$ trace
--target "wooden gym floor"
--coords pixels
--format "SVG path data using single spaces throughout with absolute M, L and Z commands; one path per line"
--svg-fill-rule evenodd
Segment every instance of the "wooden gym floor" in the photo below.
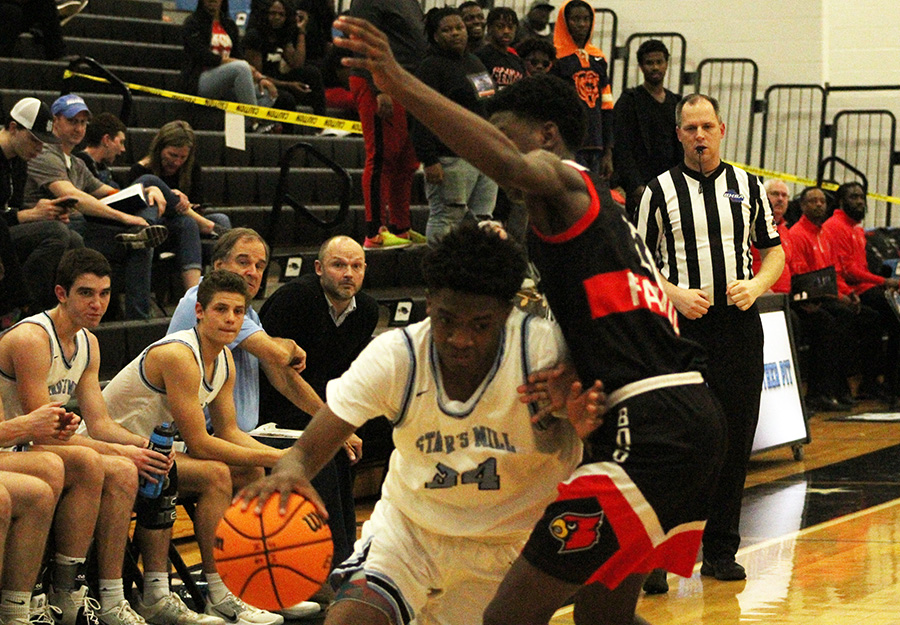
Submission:
M 812 442 L 804 448 L 804 459 L 796 461 L 789 446 L 753 456 L 747 482 L 742 519 L 742 544 L 737 559 L 747 568 L 748 580 L 740 582 L 722 582 L 699 576 L 699 565 L 690 579 L 669 575 L 670 590 L 667 594 L 641 597 L 637 613 L 653 624 L 723 625 L 762 622 L 789 625 L 841 625 L 864 622 L 868 625 L 900 625 L 900 423 L 836 422 L 833 413 L 814 415 L 810 420 Z M 188 565 L 199 561 L 194 541 L 178 541 L 180 550 Z M 550 623 L 554 625 L 572 625 L 571 609 L 562 608 Z M 364 500 L 358 507 L 359 524 L 369 515 L 373 502 Z M 190 525 L 180 520 L 176 527 L 176 536 L 191 535 Z M 858 413 L 876 409 L 872 404 L 861 404 L 853 410 Z M 481 621 L 473 614 L 473 625 Z

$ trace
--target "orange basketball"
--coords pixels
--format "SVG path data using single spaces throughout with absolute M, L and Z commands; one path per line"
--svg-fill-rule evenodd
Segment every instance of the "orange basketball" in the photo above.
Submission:
M 277 493 L 268 500 L 259 515 L 255 514 L 256 500 L 243 512 L 241 502 L 231 505 L 217 527 L 214 554 L 219 574 L 229 590 L 249 604 L 263 610 L 279 610 L 290 607 L 308 599 L 321 587 L 330 572 L 333 550 L 331 533 L 326 521 L 320 516 L 311 502 L 297 494 L 292 494 L 288 502 L 286 514 L 282 516 L 279 511 L 279 497 Z

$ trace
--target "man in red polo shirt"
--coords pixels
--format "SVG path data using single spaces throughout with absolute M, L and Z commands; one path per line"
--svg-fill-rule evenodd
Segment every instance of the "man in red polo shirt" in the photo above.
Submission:
M 859 182 L 849 182 L 840 186 L 835 194 L 838 206 L 831 218 L 822 224 L 822 233 L 830 243 L 840 276 L 852 293 L 858 297 L 861 303 L 877 312 L 879 332 L 889 335 L 884 356 L 884 388 L 867 389 L 885 395 L 891 404 L 896 402 L 898 391 L 898 365 L 900 361 L 900 323 L 885 299 L 885 289 L 897 289 L 900 282 L 897 278 L 885 278 L 869 271 L 866 256 L 866 239 L 864 230 L 860 225 L 866 214 L 866 192 Z
M 792 309 L 800 320 L 800 329 L 810 347 L 809 357 L 803 362 L 802 372 L 807 383 L 806 408 L 812 412 L 849 410 L 854 400 L 849 390 L 847 378 L 851 372 L 854 356 L 853 346 L 857 340 L 854 330 L 858 325 L 855 304 L 837 299 L 829 302 L 793 302 Z M 835 265 L 832 249 L 826 237 L 821 233 L 821 226 L 827 215 L 825 196 L 821 189 L 810 187 L 802 192 L 800 200 L 802 217 L 790 230 L 787 238 L 782 235 L 782 230 L 788 230 L 782 216 L 788 204 L 787 187 L 782 181 L 770 180 L 765 186 L 786 255 L 789 268 L 784 271 L 790 275 L 805 273 Z M 839 294 L 849 296 L 849 289 L 838 274 Z M 786 290 L 790 293 L 790 276 Z

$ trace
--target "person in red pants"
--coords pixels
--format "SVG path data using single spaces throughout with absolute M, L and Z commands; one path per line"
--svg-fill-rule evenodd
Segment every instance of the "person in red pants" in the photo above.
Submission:
M 367 227 L 364 247 L 371 248 L 407 245 L 411 243 L 424 243 L 424 236 L 410 229 L 410 203 L 412 182 L 418 164 L 409 135 L 406 110 L 387 95 L 378 91 L 368 73 L 361 70 L 354 70 L 350 77 L 350 89 L 358 110 L 362 126 L 366 152 L 366 159 L 362 179 Z M 392 51 L 404 68 L 413 71 L 425 54 L 427 49 L 421 5 L 414 0 L 353 0 L 349 13 L 354 16 L 367 19 L 387 34 Z

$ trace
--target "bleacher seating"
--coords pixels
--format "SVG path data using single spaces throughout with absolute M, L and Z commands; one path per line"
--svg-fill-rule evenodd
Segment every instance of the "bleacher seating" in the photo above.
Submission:
M 205 204 L 214 210 L 227 213 L 235 226 L 246 226 L 271 235 L 273 274 L 284 278 L 290 261 L 290 275 L 312 271 L 317 247 L 330 235 L 343 233 L 362 241 L 365 225 L 361 181 L 365 155 L 362 139 L 357 135 L 333 137 L 310 134 L 278 135 L 247 134 L 245 151 L 226 148 L 220 112 L 133 90 L 125 153 L 113 169 L 123 177 L 132 164 L 144 156 L 159 126 L 174 119 L 188 119 L 196 127 L 199 161 L 204 168 Z M 181 26 L 163 19 L 163 4 L 155 0 L 92 0 L 86 12 L 70 22 L 64 30 L 70 56 L 55 62 L 42 60 L 41 51 L 28 33 L 20 37 L 16 58 L 3 59 L 5 71 L 0 73 L 0 110 L 7 111 L 22 97 L 35 96 L 50 104 L 64 87 L 63 73 L 74 56 L 83 55 L 93 58 L 125 82 L 177 91 L 181 58 Z M 280 170 L 279 163 L 286 150 L 301 139 L 348 171 L 352 180 L 349 212 L 344 222 L 326 230 L 300 216 L 286 203 L 276 223 L 272 224 L 271 211 Z M 365 288 L 382 301 L 390 319 L 400 302 L 412 302 L 412 321 L 424 317 L 424 299 L 419 266 L 423 249 L 381 250 L 369 254 Z M 302 150 L 296 154 L 287 192 L 319 218 L 330 219 L 338 210 L 340 185 L 336 184 L 333 172 Z M 98 331 L 104 356 L 102 378 L 106 379 L 165 331 L 166 319 L 147 322 L 105 322 Z M 105 84 L 75 77 L 69 87 L 84 97 L 93 114 L 106 111 L 120 115 L 123 97 Z M 424 233 L 427 216 L 423 178 L 419 173 L 413 191 L 412 227 Z M 299 133 L 313 133 L 315 129 L 297 128 Z M 161 263 L 160 274 L 172 269 Z

